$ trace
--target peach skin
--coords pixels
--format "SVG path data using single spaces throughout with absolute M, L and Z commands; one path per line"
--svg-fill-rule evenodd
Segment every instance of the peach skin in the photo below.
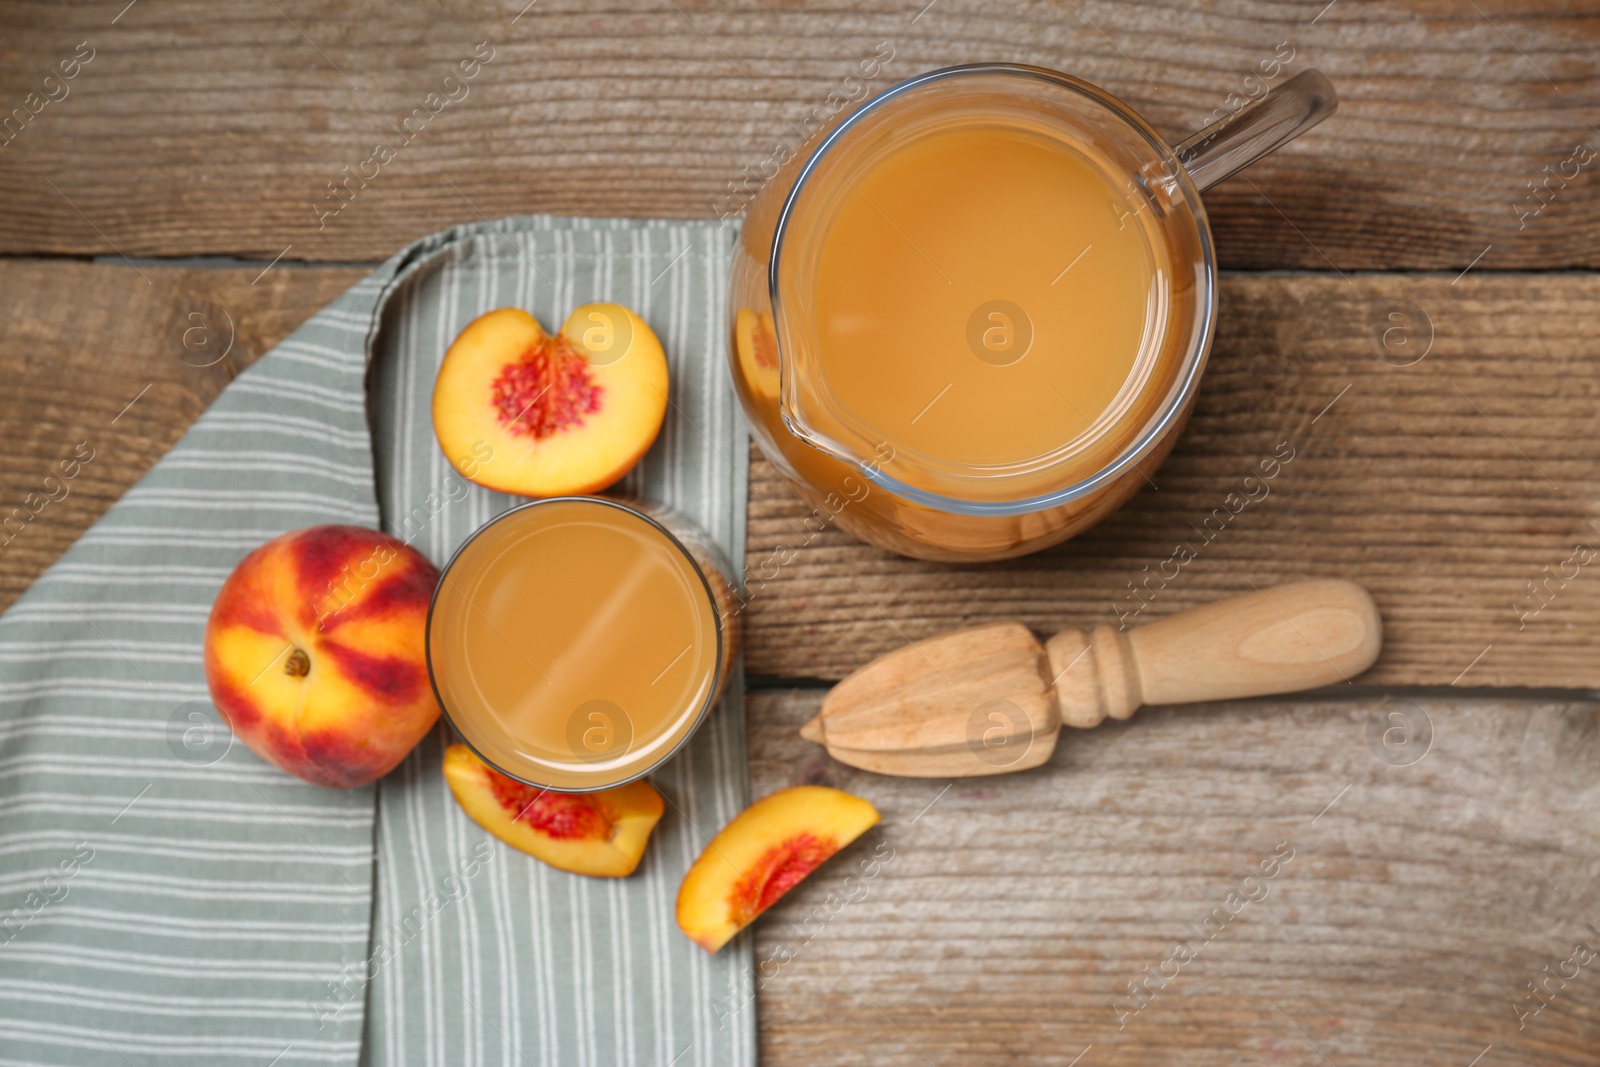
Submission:
M 427 676 L 424 654 L 425 619 L 438 572 L 422 555 L 398 540 L 376 530 L 330 524 L 284 534 L 249 553 L 232 572 L 215 599 L 204 636 L 204 666 L 214 705 L 236 734 L 256 755 L 313 784 L 343 788 L 371 782 L 396 766 L 434 724 L 440 712 Z

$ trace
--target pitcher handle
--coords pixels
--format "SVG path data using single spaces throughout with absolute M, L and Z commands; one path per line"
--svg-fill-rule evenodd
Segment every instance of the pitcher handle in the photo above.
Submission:
M 1319 70 L 1308 69 L 1278 86 L 1246 108 L 1203 129 L 1176 146 L 1175 152 L 1196 187 L 1202 191 L 1220 182 L 1320 123 L 1336 111 L 1338 100 L 1333 86 Z

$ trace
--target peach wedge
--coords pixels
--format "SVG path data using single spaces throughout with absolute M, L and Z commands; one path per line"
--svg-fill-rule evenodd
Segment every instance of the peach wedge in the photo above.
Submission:
M 598 792 L 578 794 L 556 792 L 520 783 L 491 768 L 464 744 L 454 744 L 446 749 L 442 770 L 458 803 L 475 823 L 505 843 L 559 869 L 593 877 L 626 877 L 636 869 L 650 836 L 664 809 L 663 799 L 653 787 L 642 780 Z
M 677 900 L 677 920 L 683 932 L 708 952 L 714 953 L 812 871 L 879 821 L 879 814 L 869 802 L 834 789 L 820 786 L 798 786 L 776 792 L 748 807 L 712 839 L 684 877 Z
M 738 356 L 740 372 L 751 391 L 759 397 L 774 399 L 779 395 L 780 370 L 774 320 L 769 312 L 756 313 L 748 308 L 740 308 L 737 313 L 735 327 L 735 346 Z
M 556 335 L 546 334 L 539 322 L 522 309 L 504 308 L 486 313 L 468 325 L 449 348 L 438 372 L 432 403 L 433 426 L 442 451 L 463 477 L 494 490 L 533 498 L 600 492 L 624 476 L 648 450 L 660 430 L 668 402 L 668 371 L 661 345 L 649 326 L 634 313 L 617 304 L 597 303 L 576 308 Z

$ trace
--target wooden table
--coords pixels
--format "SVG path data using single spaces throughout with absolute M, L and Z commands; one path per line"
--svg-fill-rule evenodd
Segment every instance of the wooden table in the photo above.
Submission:
M 1340 88 L 1338 116 L 1207 197 L 1224 274 L 1217 346 L 1191 428 L 1150 489 L 1102 527 L 1062 548 L 1012 563 L 959 568 L 906 561 L 801 524 L 806 513 L 763 462 L 753 461 L 749 565 L 767 575 L 748 612 L 753 789 L 827 781 L 873 799 L 886 820 L 860 848 L 894 852 L 857 900 L 821 873 L 789 896 L 758 928 L 764 1063 L 961 1064 L 1600 1064 L 1600 961 L 1570 971 L 1574 941 L 1600 946 L 1600 724 L 1594 703 L 1600 594 L 1600 484 L 1600 7 L 1577 4 L 1305 2 L 908 4 L 570 3 L 356 5 L 324 1 L 18 3 L 0 13 L 0 105 L 29 117 L 0 130 L 0 373 L 0 517 L 48 502 L 0 540 L 0 604 L 14 597 L 158 458 L 238 370 L 407 239 L 459 221 L 535 212 L 705 217 L 726 208 L 731 182 L 761 165 L 866 57 L 891 53 L 878 84 L 948 63 L 994 58 L 1057 67 L 1107 86 L 1176 139 L 1270 82 L 1315 65 Z M 951 783 L 879 778 L 836 765 L 794 734 L 830 682 L 877 653 L 957 624 L 1018 616 L 1040 631 L 1110 620 L 1187 530 L 1283 441 L 1296 456 L 1274 485 L 1139 612 L 1141 621 L 1257 584 L 1312 575 L 1350 576 L 1372 587 L 1389 627 L 1385 655 L 1357 687 L 1311 699 L 1144 712 L 1131 723 L 1071 736 L 1047 768 L 1006 778 Z M 469 87 L 348 203 L 329 191 L 463 59 L 493 53 Z M 45 481 L 81 441 L 96 457 L 70 482 Z M 1287 850 L 1272 879 L 1245 882 L 1250 869 Z

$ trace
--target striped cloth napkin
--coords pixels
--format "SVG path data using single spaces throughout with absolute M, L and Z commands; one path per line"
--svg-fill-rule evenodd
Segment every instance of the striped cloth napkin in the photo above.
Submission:
M 740 680 L 693 742 L 652 780 L 670 802 L 638 872 L 627 880 L 590 880 L 551 869 L 494 841 L 457 809 L 440 774 L 444 723 L 394 772 L 375 785 L 342 792 L 307 785 L 265 764 L 232 739 L 209 703 L 199 651 L 210 602 L 230 570 L 251 548 L 287 530 L 327 522 L 380 525 L 441 564 L 471 531 L 515 501 L 461 481 L 436 448 L 428 414 L 433 377 L 447 344 L 473 316 L 501 305 L 523 306 L 553 329 L 581 302 L 612 299 L 636 309 L 663 339 L 674 398 L 659 442 L 620 489 L 672 507 L 707 532 L 742 566 L 746 434 L 724 377 L 725 293 L 732 225 L 538 217 L 459 227 L 414 243 L 309 321 L 232 383 L 175 448 L 2 617 L 0 628 L 0 1064 L 482 1065 L 751 1065 L 756 1055 L 748 938 L 709 958 L 674 928 L 675 887 L 696 853 L 747 800 Z

